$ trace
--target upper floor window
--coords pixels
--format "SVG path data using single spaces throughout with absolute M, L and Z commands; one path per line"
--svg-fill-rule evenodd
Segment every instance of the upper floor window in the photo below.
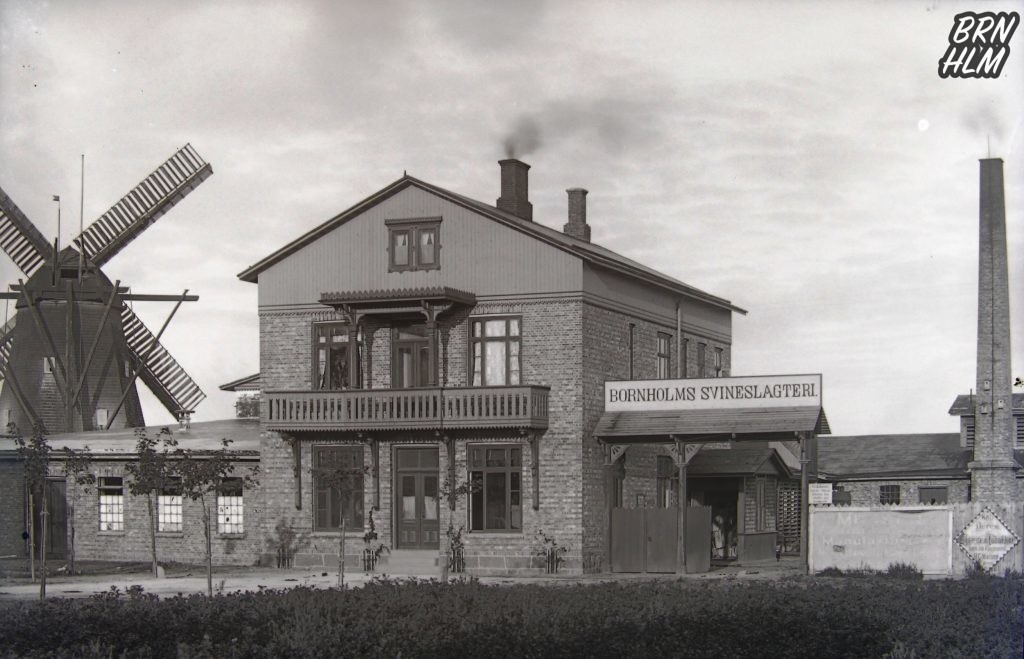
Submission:
M 635 358 L 635 344 L 636 324 L 630 323 L 628 327 L 628 379 L 631 380 L 635 379 L 635 366 L 634 362 Z
M 471 334 L 472 386 L 500 386 L 520 384 L 521 362 L 521 319 L 517 317 L 506 317 L 502 318 L 491 318 L 471 319 Z
M 683 338 L 680 358 L 681 362 L 681 372 L 683 378 L 689 378 L 688 367 L 689 362 L 688 355 L 689 338 Z
M 349 327 L 347 323 L 332 322 L 313 324 L 313 383 L 315 389 L 323 389 L 336 390 L 357 387 L 359 383 L 358 360 L 356 360 L 357 370 L 354 378 L 350 372 L 350 344 Z M 357 335 L 357 351 L 359 339 Z
M 671 336 L 665 333 L 659 332 L 657 336 L 657 379 L 666 379 L 671 377 L 671 357 Z
M 716 378 L 722 376 L 723 372 L 723 348 L 715 348 L 714 357 L 714 375 Z
M 707 347 L 705 343 L 698 343 L 697 350 L 697 378 L 703 378 L 707 377 L 706 352 Z
M 438 269 L 440 254 L 440 218 L 423 218 L 419 219 L 386 220 L 389 234 L 389 272 Z

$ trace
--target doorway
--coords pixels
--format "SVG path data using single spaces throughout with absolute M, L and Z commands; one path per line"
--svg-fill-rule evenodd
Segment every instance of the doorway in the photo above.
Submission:
M 407 549 L 439 549 L 439 481 L 437 448 L 395 447 L 395 473 L 394 486 L 395 498 L 396 548 Z
M 392 344 L 393 348 L 392 361 L 392 388 L 400 389 L 429 386 L 431 382 L 430 345 L 430 339 L 426 326 L 422 324 L 414 324 L 407 326 L 394 328 Z
M 46 554 L 48 558 L 57 559 L 64 559 L 67 553 L 67 519 L 66 482 L 62 480 L 51 480 L 46 480 L 45 492 L 47 511 L 46 546 Z M 33 531 L 38 553 L 38 544 L 41 540 L 41 502 L 33 499 Z
M 690 500 L 702 505 L 708 506 L 711 510 L 711 558 L 715 561 L 731 561 L 737 558 L 738 535 L 739 527 L 738 520 L 739 496 L 742 480 L 734 478 L 694 478 L 688 488 Z

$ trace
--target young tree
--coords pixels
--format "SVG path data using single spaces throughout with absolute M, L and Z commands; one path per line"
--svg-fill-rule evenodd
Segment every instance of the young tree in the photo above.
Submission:
M 464 529 L 461 525 L 457 530 L 454 526 L 455 513 L 458 500 L 479 491 L 483 484 L 479 482 L 466 481 L 459 483 L 453 474 L 448 474 L 442 483 L 439 492 L 440 499 L 448 503 L 448 526 L 446 532 L 447 544 L 443 547 L 440 558 L 441 568 L 441 580 L 445 583 L 448 579 L 449 569 L 462 572 L 464 563 L 461 554 L 463 547 L 462 533 Z
M 156 437 L 149 437 L 144 428 L 138 428 L 136 432 L 136 460 L 127 464 L 126 469 L 131 478 L 128 487 L 132 496 L 146 496 L 153 577 L 159 576 L 159 572 L 156 545 L 157 513 L 154 509 L 154 497 L 159 504 L 159 498 L 175 474 L 175 463 L 170 453 L 178 447 L 168 428 L 163 428 Z
M 40 599 L 46 599 L 46 535 L 48 510 L 46 492 L 46 484 L 52 450 L 46 438 L 38 428 L 34 428 L 32 436 L 28 441 L 14 427 L 13 432 L 17 453 L 23 461 L 26 489 L 29 494 L 30 526 L 34 524 L 32 514 L 36 506 L 34 502 L 38 502 L 41 533 L 42 537 L 39 543 L 40 571 Z M 30 547 L 30 554 L 34 553 L 34 547 Z
M 92 470 L 92 463 L 87 444 L 80 451 L 64 447 L 62 460 L 67 484 L 71 486 L 68 490 L 68 518 L 70 526 L 69 559 L 69 574 L 76 574 L 75 560 L 76 516 L 77 505 L 83 495 L 88 494 L 96 482 L 96 477 Z
M 348 466 L 334 463 L 318 466 L 312 470 L 316 482 L 321 486 L 330 488 L 336 491 L 341 499 L 354 496 L 363 497 L 362 478 L 369 471 L 367 466 Z M 338 588 L 344 588 L 345 561 L 345 548 L 347 525 L 348 521 L 343 512 L 340 522 Z
M 226 480 L 230 478 L 241 478 L 243 488 L 256 486 L 259 467 L 254 466 L 240 476 L 234 476 L 233 460 L 228 450 L 231 440 L 223 439 L 221 448 L 214 451 L 197 451 L 190 449 L 178 449 L 175 453 L 177 472 L 181 479 L 181 490 L 184 497 L 200 503 L 205 541 L 207 574 L 208 596 L 213 597 L 212 577 L 212 506 L 216 505 L 218 493 L 222 491 Z

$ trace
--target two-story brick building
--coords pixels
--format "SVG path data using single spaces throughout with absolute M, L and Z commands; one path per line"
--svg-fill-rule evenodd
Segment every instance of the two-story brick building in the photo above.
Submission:
M 259 286 L 260 376 L 265 436 L 261 445 L 264 536 L 283 523 L 308 540 L 296 557 L 296 563 L 328 561 L 335 553 L 342 518 L 355 541 L 373 518 L 384 545 L 436 554 L 450 524 L 462 531 L 469 570 L 513 572 L 527 568 L 544 535 L 565 548 L 568 570 L 608 568 L 608 487 L 614 487 L 617 505 L 671 505 L 663 446 L 635 447 L 608 486 L 608 450 L 591 433 L 603 410 L 603 384 L 608 380 L 725 376 L 730 372 L 731 322 L 736 306 L 590 242 L 585 189 L 568 189 L 568 220 L 561 232 L 533 221 L 525 162 L 503 160 L 497 206 L 476 201 L 406 175 L 243 271 L 239 277 Z M 471 485 L 450 510 L 445 483 Z

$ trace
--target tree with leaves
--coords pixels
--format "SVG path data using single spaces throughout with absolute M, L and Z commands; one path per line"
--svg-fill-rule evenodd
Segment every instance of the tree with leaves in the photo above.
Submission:
M 38 501 L 40 524 L 42 537 L 39 543 L 40 571 L 40 600 L 46 599 L 46 535 L 48 510 L 46 493 L 47 479 L 52 450 L 45 436 L 38 427 L 34 428 L 31 438 L 25 439 L 16 428 L 9 426 L 8 430 L 13 435 L 17 453 L 23 462 L 26 489 L 29 495 L 29 526 L 34 524 L 33 515 Z M 34 547 L 30 546 L 30 555 L 34 553 Z
M 92 470 L 92 464 L 89 447 L 85 445 L 79 450 L 64 447 L 61 458 L 68 487 L 68 514 L 70 538 L 69 543 L 69 574 L 76 574 L 75 558 L 76 518 L 77 505 L 84 495 L 89 494 L 97 479 Z
M 137 428 L 136 433 L 136 460 L 127 464 L 126 469 L 130 477 L 129 490 L 133 496 L 146 496 L 153 577 L 159 577 L 159 570 L 156 543 L 157 521 L 158 512 L 153 499 L 159 506 L 159 498 L 168 488 L 175 476 L 175 461 L 172 454 L 177 448 L 177 441 L 173 439 L 169 429 L 164 428 L 154 437 L 150 437 L 144 428 Z
M 449 507 L 448 520 L 448 527 L 446 531 L 447 546 L 443 550 L 440 558 L 441 566 L 441 581 L 447 581 L 449 569 L 460 572 L 464 570 L 464 558 L 461 554 L 464 548 L 464 543 L 462 538 L 464 527 L 460 525 L 456 530 L 454 526 L 455 512 L 458 500 L 480 490 L 483 484 L 478 481 L 464 481 L 460 483 L 453 473 L 448 473 L 441 485 L 439 493 L 441 500 L 447 502 Z
M 231 440 L 223 439 L 221 448 L 214 451 L 200 451 L 187 448 L 178 448 L 175 453 L 177 473 L 181 479 L 180 485 L 183 496 L 200 504 L 205 541 L 208 596 L 213 597 L 212 577 L 212 526 L 218 495 L 223 492 L 226 481 L 233 478 L 239 478 L 243 489 L 254 487 L 258 482 L 259 466 L 254 466 L 239 476 L 234 475 L 234 460 L 229 451 Z
M 362 477 L 369 472 L 367 466 L 330 462 L 321 464 L 312 470 L 317 486 L 330 488 L 336 491 L 341 499 L 352 496 L 363 497 Z M 339 538 L 339 551 L 338 588 L 344 588 L 345 563 L 345 549 L 347 525 L 351 520 L 347 520 L 342 509 Z

